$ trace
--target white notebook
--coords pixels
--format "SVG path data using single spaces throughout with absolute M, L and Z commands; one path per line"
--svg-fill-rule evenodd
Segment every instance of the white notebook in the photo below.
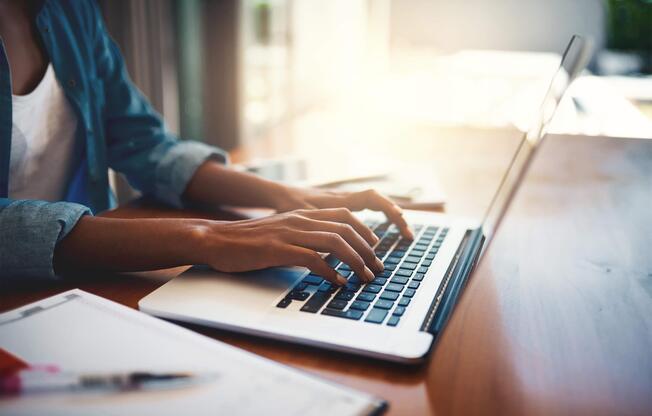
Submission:
M 0 347 L 32 365 L 53 364 L 67 371 L 80 372 L 112 372 L 131 371 L 212 373 L 217 376 L 209 382 L 172 389 L 130 392 L 61 394 L 42 396 L 32 395 L 0 400 L 0 415 L 32 415 L 36 414 L 87 415 L 261 415 L 365 415 L 382 413 L 387 403 L 369 395 L 330 383 L 175 325 L 80 290 L 72 290 L 0 315 Z

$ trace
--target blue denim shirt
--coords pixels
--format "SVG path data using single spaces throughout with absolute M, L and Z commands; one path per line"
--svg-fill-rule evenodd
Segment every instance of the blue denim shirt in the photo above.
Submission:
M 81 216 L 106 210 L 114 204 L 108 180 L 108 167 L 125 174 L 131 185 L 147 195 L 174 206 L 180 206 L 182 193 L 199 165 L 211 157 L 226 162 L 226 155 L 220 150 L 198 142 L 180 141 L 167 131 L 161 118 L 129 79 L 121 54 L 107 32 L 96 3 L 86 0 L 47 0 L 37 16 L 36 25 L 57 77 L 78 119 L 75 141 L 79 151 L 65 201 L 51 202 L 28 200 L 13 200 L 8 197 L 9 168 L 12 122 L 11 74 L 4 45 L 0 43 L 0 282 L 12 279 L 51 279 L 56 277 L 52 266 L 53 254 L 56 244 L 69 233 Z

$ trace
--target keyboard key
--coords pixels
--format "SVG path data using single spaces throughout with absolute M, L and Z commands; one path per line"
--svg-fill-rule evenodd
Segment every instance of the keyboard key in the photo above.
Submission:
M 353 274 L 348 278 L 348 282 L 351 284 L 355 284 L 359 285 L 362 284 L 362 281 L 357 275 Z
M 404 313 L 406 308 L 403 306 L 398 306 L 394 309 L 393 314 L 393 315 L 398 316 L 402 316 Z
M 411 255 L 409 256 L 419 257 L 423 256 L 425 253 L 425 251 L 423 250 L 412 250 L 409 254 Z
M 425 274 L 421 273 L 417 273 L 413 276 L 412 281 L 416 281 L 419 282 L 423 280 L 425 276 Z
M 427 267 L 431 266 L 432 262 L 432 259 L 428 259 L 424 260 L 421 264 L 423 266 Z
M 342 262 L 339 259 L 332 255 L 328 255 L 325 260 L 329 265 L 330 266 L 334 268 Z
M 317 313 L 330 298 L 332 294 L 324 292 L 318 292 L 320 291 L 314 293 L 312 297 L 305 303 L 301 309 L 301 311 L 313 313 Z
M 309 285 L 313 285 L 317 286 L 321 284 L 323 282 L 323 278 L 319 276 L 312 274 L 307 275 L 305 278 L 301 281 Z
M 434 254 L 432 251 L 425 256 L 426 260 L 427 261 L 431 261 L 435 258 L 436 252 Z
M 409 298 L 413 297 L 415 293 L 415 289 L 406 289 L 404 293 L 403 292 L 404 297 L 409 297 Z
M 384 262 L 385 265 L 390 264 L 397 264 L 400 262 L 400 258 L 393 257 L 389 257 L 385 259 Z
M 377 277 L 370 283 L 374 284 L 381 285 L 381 286 L 386 284 L 387 282 L 387 278 L 381 277 Z
M 416 256 L 411 256 L 406 257 L 405 261 L 413 263 L 420 263 L 418 262 L 422 259 L 421 258 Z
M 348 277 L 353 277 L 354 275 L 352 271 L 347 271 L 338 269 L 338 272 L 346 279 L 350 278 Z
M 399 298 L 399 293 L 385 290 L 380 296 L 381 299 L 389 300 L 394 301 Z
M 414 280 L 409 282 L 408 287 L 410 289 L 417 289 L 419 287 L 420 283 L 419 281 L 414 281 Z
M 336 296 L 335 295 L 335 299 L 340 300 L 348 301 L 354 298 L 355 294 L 356 293 L 351 291 L 345 290 L 340 290 Z
M 343 311 L 334 309 L 327 309 L 322 310 L 322 314 L 329 316 L 339 317 L 349 319 L 358 320 L 362 317 L 364 313 L 362 311 L 354 310 Z
M 370 302 L 366 301 L 356 300 L 350 305 L 350 309 L 354 309 L 358 310 L 365 311 L 369 308 L 370 304 Z
M 357 296 L 356 300 L 364 301 L 366 302 L 370 302 L 374 300 L 376 296 L 375 294 L 370 293 L 366 292 L 362 292 Z
M 365 281 L 365 278 L 362 278 L 356 274 L 352 273 L 349 279 L 349 282 L 353 277 L 354 279 L 354 281 L 360 282 L 362 285 Z
M 398 292 L 400 292 L 405 288 L 403 287 L 405 286 L 394 283 L 387 284 L 386 291 Z
M 341 273 L 343 273 L 348 271 L 349 272 L 353 270 L 346 264 L 342 263 L 338 268 L 338 271 Z
M 366 319 L 365 317 L 365 322 L 370 322 L 373 324 L 382 324 L 385 319 L 387 315 L 387 311 L 384 309 L 373 308 L 367 317 Z
M 428 271 L 428 267 L 420 267 L 417 271 L 417 272 L 422 273 L 426 273 Z
M 302 291 L 298 291 L 292 290 L 287 296 L 288 298 L 301 301 L 305 300 L 310 296 L 309 292 Z
M 337 309 L 341 310 L 345 308 L 348 302 L 343 300 L 334 300 L 330 302 L 327 307 L 333 309 Z
M 404 296 L 404 297 L 401 298 L 398 303 L 399 306 L 408 306 L 411 300 L 410 298 Z
M 389 278 L 391 276 L 392 272 L 391 270 L 384 270 L 383 272 L 378 275 L 378 277 L 385 278 Z
M 407 277 L 401 276 L 395 276 L 391 281 L 390 279 L 390 283 L 400 284 L 403 285 L 407 283 L 409 279 Z
M 377 308 L 384 309 L 388 310 L 392 308 L 394 304 L 392 301 L 381 299 L 380 299 L 374 303 L 374 309 Z
M 308 286 L 306 283 L 302 282 L 299 282 L 293 289 L 293 291 L 304 291 Z
M 282 299 L 276 306 L 280 308 L 285 308 L 291 304 L 292 300 L 286 297 L 287 298 Z
M 398 264 L 384 264 L 384 267 L 385 271 L 392 271 L 396 269 L 397 265 Z
M 424 251 L 427 250 L 428 246 L 428 244 L 421 243 L 417 243 L 414 247 L 414 249 L 420 250 Z
M 400 316 L 393 315 L 388 319 L 387 324 L 389 326 L 395 326 L 399 323 L 400 317 Z
M 397 271 L 396 270 L 395 276 L 400 276 L 409 277 L 413 274 L 412 270 L 408 270 L 402 268 Z
M 383 286 L 373 284 L 369 284 L 364 287 L 363 292 L 378 293 L 381 291 L 382 287 Z
M 319 292 L 323 292 L 334 293 L 337 289 L 337 287 L 333 285 L 329 282 L 323 282 L 320 286 L 318 290 Z
M 416 269 L 417 265 L 417 264 L 409 262 L 403 262 L 401 265 L 401 269 L 408 270 L 412 271 L 412 270 Z

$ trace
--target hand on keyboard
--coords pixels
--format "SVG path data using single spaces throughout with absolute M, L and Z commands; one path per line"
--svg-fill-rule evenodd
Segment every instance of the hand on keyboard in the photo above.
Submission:
M 295 209 L 309 209 L 338 208 L 343 207 L 355 211 L 367 209 L 383 212 L 389 221 L 397 226 L 404 238 L 412 240 L 414 236 L 403 216 L 402 210 L 388 198 L 380 194 L 374 190 L 370 190 L 359 192 L 352 192 L 330 191 L 319 189 L 311 189 L 291 188 L 289 194 L 277 208 L 280 211 L 289 211 Z
M 397 326 L 424 279 L 447 235 L 449 229 L 432 226 L 415 225 L 414 229 L 418 238 L 413 241 L 400 237 L 396 227 L 387 223 L 379 224 L 372 221 L 367 224 L 381 241 L 373 249 L 379 258 L 384 259 L 385 270 L 369 283 L 363 284 L 349 266 L 342 263 L 333 255 L 327 257 L 326 261 L 340 273 L 349 277 L 346 285 L 338 288 L 314 274 L 309 274 L 294 285 L 275 306 L 285 309 L 294 303 L 300 303 L 299 310 L 303 312 L 324 315 L 375 324 L 384 324 L 391 326 Z
M 197 253 L 197 263 L 206 263 L 219 271 L 232 272 L 253 270 L 276 266 L 294 265 L 307 267 L 313 272 L 338 285 L 347 285 L 346 278 L 334 270 L 335 264 L 329 264 L 329 259 L 324 260 L 319 253 L 330 253 L 347 265 L 364 283 L 375 279 L 374 272 L 379 273 L 384 269 L 382 262 L 377 258 L 372 247 L 379 239 L 373 232 L 346 209 L 333 209 L 299 210 L 258 219 L 228 222 L 216 221 L 207 221 L 199 223 L 192 238 L 198 248 Z

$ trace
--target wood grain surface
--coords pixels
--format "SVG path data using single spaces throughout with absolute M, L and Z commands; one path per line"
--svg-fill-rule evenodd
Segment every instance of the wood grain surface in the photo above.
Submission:
M 201 333 L 284 363 L 387 399 L 391 415 L 441 414 L 485 414 L 652 415 L 652 192 L 652 141 L 571 136 L 551 136 L 542 150 L 508 214 L 506 221 L 472 278 L 429 361 L 419 366 L 404 366 L 205 328 L 191 327 Z M 515 144 L 515 136 L 488 142 L 475 136 L 453 138 L 444 135 L 426 145 L 427 163 L 446 189 L 449 212 L 477 216 L 484 210 L 509 157 L 505 152 Z M 93 281 L 83 280 L 2 288 L 0 310 L 6 310 L 76 286 L 134 308 L 138 300 L 178 273 L 181 269 L 125 276 L 94 276 Z M 194 212 L 174 212 L 142 203 L 119 209 L 108 215 L 131 217 L 171 215 L 195 216 L 205 214 Z

